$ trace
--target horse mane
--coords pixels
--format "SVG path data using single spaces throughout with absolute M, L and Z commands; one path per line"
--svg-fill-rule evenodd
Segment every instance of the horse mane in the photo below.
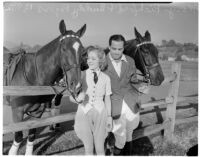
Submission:
M 54 51 L 55 47 L 56 48 L 58 47 L 53 46 L 57 44 L 58 41 L 59 43 L 60 36 L 55 39 L 51 41 L 45 45 L 36 52 L 38 54 L 40 54 L 44 52 L 49 51 L 49 50 Z
M 127 40 L 125 46 L 126 47 L 135 46 L 136 48 L 137 43 L 136 39 L 129 39 L 131 40 Z

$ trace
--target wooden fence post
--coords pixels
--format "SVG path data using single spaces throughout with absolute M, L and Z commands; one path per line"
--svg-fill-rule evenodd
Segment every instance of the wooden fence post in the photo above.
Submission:
M 172 74 L 175 73 L 176 73 L 176 77 L 175 82 L 174 80 L 171 84 L 171 88 L 169 90 L 168 98 L 173 98 L 173 103 L 171 103 L 167 105 L 166 116 L 166 120 L 169 120 L 170 121 L 169 126 L 170 127 L 166 127 L 164 131 L 164 135 L 166 136 L 168 140 L 171 140 L 172 139 L 175 125 L 176 111 L 176 106 L 178 98 L 179 84 L 181 69 L 181 63 L 176 63 L 172 64 Z

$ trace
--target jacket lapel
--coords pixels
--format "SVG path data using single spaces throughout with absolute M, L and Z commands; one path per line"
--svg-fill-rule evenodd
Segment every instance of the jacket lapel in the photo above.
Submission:
M 114 77 L 119 79 L 119 77 L 116 71 L 115 70 L 113 65 L 109 57 L 109 55 L 106 56 L 107 58 L 108 69 L 107 69 L 109 73 L 113 74 L 113 78 Z M 111 76 L 112 76 L 112 75 L 111 74 Z
M 127 69 L 128 65 L 127 65 L 126 61 L 122 61 L 121 71 L 120 76 L 120 80 L 125 76 Z

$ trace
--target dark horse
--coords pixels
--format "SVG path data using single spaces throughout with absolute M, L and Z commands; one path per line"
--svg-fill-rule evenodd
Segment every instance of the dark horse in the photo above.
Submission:
M 151 41 L 151 36 L 149 32 L 147 30 L 143 38 L 139 32 L 138 32 L 136 28 L 134 28 L 136 39 L 134 39 L 126 41 L 124 53 L 125 54 L 133 58 L 135 62 L 137 70 L 138 69 L 139 69 L 144 77 L 144 82 L 146 82 L 150 84 L 155 86 L 159 86 L 164 80 L 164 75 L 161 68 L 160 63 L 159 65 L 158 51 L 156 47 Z
M 64 20 L 61 20 L 59 27 L 61 34 L 55 39 L 40 49 L 37 53 L 33 54 L 24 54 L 18 64 L 17 64 L 15 72 L 9 84 L 11 86 L 52 86 L 53 84 L 64 76 L 67 89 L 75 98 L 80 91 L 81 85 L 81 80 L 80 62 L 81 58 L 80 56 L 83 50 L 83 47 L 80 38 L 84 35 L 86 28 L 86 24 L 80 29 L 76 32 L 70 30 L 66 30 Z M 14 123 L 23 121 L 26 113 L 31 113 L 35 111 L 35 110 L 43 112 L 45 108 L 44 104 L 51 101 L 55 95 L 47 95 L 45 96 L 14 96 L 10 97 L 10 104 L 12 109 L 13 119 Z M 17 154 L 19 146 L 23 139 L 23 135 L 22 131 L 18 131 L 20 132 L 15 132 L 15 138 L 12 146 L 8 154 Z M 30 129 L 26 148 L 26 154 L 32 154 L 33 148 L 33 143 L 35 139 L 35 135 L 36 129 Z M 37 117 L 41 117 L 41 114 Z
M 138 32 L 136 28 L 134 28 L 136 39 L 133 39 L 126 41 L 123 53 L 129 56 L 134 59 L 136 66 L 136 68 L 143 74 L 138 74 L 141 75 L 142 75 L 144 79 L 142 81 L 155 86 L 159 86 L 163 81 L 164 80 L 164 76 L 160 65 L 159 62 L 158 55 L 158 51 L 154 44 L 151 41 L 151 36 L 149 32 L 147 30 L 143 38 L 139 32 Z M 81 65 L 81 70 L 84 70 L 88 68 L 87 61 L 87 55 L 86 50 L 85 50 L 82 56 Z M 109 52 L 109 48 L 105 49 L 106 54 Z

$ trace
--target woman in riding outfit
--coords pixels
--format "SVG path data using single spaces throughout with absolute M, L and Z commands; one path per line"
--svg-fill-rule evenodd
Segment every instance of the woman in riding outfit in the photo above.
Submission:
M 104 145 L 105 139 L 110 131 L 112 130 L 111 104 L 110 95 L 112 94 L 111 89 L 110 77 L 100 70 L 102 69 L 105 61 L 105 54 L 102 48 L 90 46 L 87 50 L 88 57 L 87 62 L 89 69 L 83 72 L 82 79 L 82 84 L 83 92 L 79 95 L 75 101 L 78 101 L 78 109 L 76 113 L 75 119 L 75 123 L 74 128 L 77 135 L 82 141 L 84 145 L 86 155 L 94 155 L 94 149 L 97 155 L 105 155 Z M 71 96 L 71 101 L 74 101 Z

